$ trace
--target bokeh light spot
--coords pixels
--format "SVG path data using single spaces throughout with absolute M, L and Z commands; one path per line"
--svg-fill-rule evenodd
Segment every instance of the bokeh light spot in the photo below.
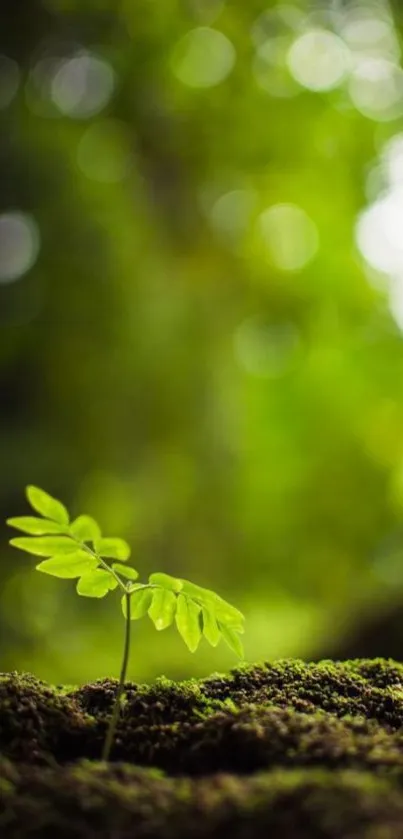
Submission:
M 19 212 L 11 212 L 0 215 L 0 284 L 6 284 L 17 280 L 29 271 L 35 262 L 39 253 L 40 241 L 39 231 L 36 223 L 30 215 Z
M 19 86 L 20 76 L 19 68 L 17 62 L 3 55 L 0 55 L 0 109 L 7 107 L 9 105 L 16 94 Z
M 361 213 L 356 226 L 356 239 L 359 249 L 368 263 L 375 269 L 392 275 L 397 272 L 403 271 L 403 188 L 394 188 L 384 196 L 375 202 Z
M 389 307 L 396 323 L 403 332 L 403 275 L 392 278 L 389 289 Z
M 62 113 L 74 118 L 86 118 L 98 113 L 107 105 L 113 93 L 115 85 L 115 75 L 113 69 L 106 61 L 89 54 L 82 54 L 69 59 L 62 62 L 54 76 L 51 88 L 51 95 L 54 103 Z
M 313 91 L 324 91 L 332 89 L 340 85 L 343 81 L 349 69 L 350 63 L 350 53 L 345 43 L 338 36 L 331 32 L 323 29 L 315 29 L 303 34 L 296 39 L 289 50 L 287 59 L 290 72 L 299 84 Z
M 381 58 L 373 58 L 359 62 L 352 72 L 349 84 L 349 93 L 355 108 L 365 116 L 378 121 L 388 121 L 398 118 L 403 112 L 403 70 L 393 63 Z
M 382 153 L 382 157 L 390 185 L 394 185 L 403 182 L 403 134 L 400 133 L 394 136 L 385 146 Z
M 368 265 L 375 270 L 388 276 L 388 293 L 390 310 L 398 326 L 403 330 L 403 186 L 392 186 L 389 191 L 362 212 L 358 219 L 355 232 L 357 245 Z
M 366 55 L 373 58 L 378 57 L 394 60 L 398 59 L 400 52 L 399 45 L 395 33 L 393 25 L 389 20 L 383 20 L 376 18 L 370 11 L 347 20 L 341 31 L 343 38 L 353 52 L 359 55 Z
M 125 124 L 119 121 L 110 119 L 105 119 L 97 122 L 87 128 L 80 141 L 77 152 L 78 165 L 85 175 L 93 180 L 106 184 L 119 182 L 127 176 L 132 166 L 132 152 Z
M 207 27 L 198 27 L 187 33 L 177 45 L 174 52 L 172 63 L 173 70 L 178 79 L 185 85 L 195 88 L 208 88 L 217 85 L 227 77 L 233 68 L 236 56 L 234 47 L 230 40 L 220 31 Z
M 261 213 L 259 221 L 268 256 L 274 265 L 283 271 L 295 271 L 300 269 L 310 262 L 318 250 L 319 242 L 318 232 L 315 224 L 303 209 L 293 204 L 278 204 L 268 208 Z

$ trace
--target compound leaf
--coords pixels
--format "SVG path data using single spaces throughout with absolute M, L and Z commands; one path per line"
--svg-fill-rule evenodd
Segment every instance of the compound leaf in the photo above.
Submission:
M 210 591 L 187 580 L 181 579 L 180 581 L 182 585 L 181 590 L 191 598 L 207 605 L 214 596 L 214 592 Z
M 24 517 L 9 518 L 6 523 L 10 526 L 20 530 L 31 535 L 38 536 L 54 534 L 58 534 L 62 535 L 68 533 L 68 526 L 43 518 L 26 516 Z
M 243 627 L 244 617 L 241 612 L 226 601 L 214 592 L 208 589 L 201 587 L 186 580 L 181 580 L 183 593 L 187 594 L 194 600 L 204 606 L 210 611 L 214 611 L 216 617 L 224 623 L 230 625 L 239 632 L 243 632 Z
M 77 552 L 77 546 L 70 537 L 45 536 L 43 537 L 18 537 L 10 540 L 10 544 L 15 547 L 34 555 L 50 557 L 56 555 L 67 555 Z
M 241 658 L 245 657 L 244 656 L 243 646 L 235 630 L 231 627 L 220 622 L 219 626 L 223 637 L 225 641 L 230 648 L 235 654 Z
M 81 515 L 73 521 L 70 527 L 70 534 L 76 539 L 82 542 L 95 542 L 101 538 L 101 531 L 97 522 L 91 517 L 87 515 Z
M 152 591 L 152 602 L 147 612 L 154 623 L 157 630 L 162 630 L 168 627 L 172 624 L 175 614 L 177 603 L 177 598 L 173 591 L 161 588 Z
M 142 618 L 147 612 L 151 603 L 152 598 L 152 594 L 151 590 L 139 585 L 137 589 L 136 588 L 131 596 L 131 603 L 130 616 L 132 620 L 136 620 Z M 122 609 L 125 619 L 127 616 L 127 612 L 126 595 L 123 595 L 122 600 Z
M 84 596 L 98 598 L 104 597 L 108 592 L 116 587 L 117 583 L 108 571 L 100 569 L 95 569 L 83 574 L 78 581 L 76 588 L 78 594 Z
M 44 560 L 37 565 L 35 569 L 56 577 L 66 579 L 71 579 L 79 577 L 83 574 L 85 574 L 97 567 L 97 561 L 80 550 L 75 553 L 67 556 L 55 556 L 49 559 Z
M 212 607 L 218 621 L 230 627 L 237 632 L 242 633 L 244 632 L 244 617 L 242 613 L 217 595 L 215 601 L 212 601 Z
M 182 588 L 182 581 L 170 575 L 163 573 L 156 572 L 150 575 L 149 580 L 150 584 L 160 586 L 165 589 L 178 593 Z
M 126 578 L 132 580 L 136 580 L 139 575 L 137 571 L 133 567 L 123 565 L 119 563 L 112 563 L 112 567 L 117 573 Z
M 200 610 L 200 606 L 192 600 L 187 598 L 183 594 L 179 594 L 177 598 L 176 624 L 179 632 L 185 643 L 191 652 L 195 652 L 200 641 L 201 633 L 199 616 Z
M 211 611 L 205 607 L 202 607 L 203 633 L 206 639 L 211 645 L 215 647 L 220 640 L 221 636 L 221 631 L 217 623 L 217 621 L 213 611 Z
M 103 557 L 116 559 L 124 562 L 129 559 L 131 551 L 129 545 L 125 540 L 118 538 L 102 538 L 95 541 L 95 548 L 98 554 Z
M 67 510 L 63 504 L 43 490 L 35 486 L 30 485 L 26 489 L 26 495 L 30 504 L 36 512 L 38 512 L 45 517 L 60 524 L 69 524 L 69 516 Z

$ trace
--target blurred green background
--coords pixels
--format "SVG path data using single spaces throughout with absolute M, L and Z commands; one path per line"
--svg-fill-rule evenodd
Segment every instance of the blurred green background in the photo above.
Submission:
M 61 498 L 75 514 L 86 512 L 100 519 L 106 534 L 124 536 L 133 546 L 133 562 L 144 578 L 155 569 L 188 578 L 217 591 L 245 611 L 247 661 L 283 656 L 398 655 L 403 643 L 403 537 L 403 71 L 401 67 L 402 15 L 384 1 L 267 4 L 262 0 L 20 0 L 4 7 L 0 36 L 0 274 L 1 520 L 28 512 L 23 487 L 32 482 Z M 9 531 L 0 524 L 0 669 L 25 669 L 51 681 L 75 683 L 118 673 L 123 626 L 118 595 L 96 603 L 76 596 L 73 584 L 34 573 L 34 560 L 8 547 Z M 214 650 L 204 643 L 193 657 L 172 628 L 158 635 L 146 619 L 134 625 L 130 678 L 151 680 L 162 673 L 174 679 L 228 669 L 236 659 L 223 645 Z

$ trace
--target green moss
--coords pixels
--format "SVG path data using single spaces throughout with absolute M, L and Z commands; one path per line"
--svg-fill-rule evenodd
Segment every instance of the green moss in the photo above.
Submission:
M 162 678 L 150 686 L 127 683 L 125 700 L 112 757 L 147 766 L 158 766 L 169 772 L 209 772 L 214 767 L 239 772 L 250 771 L 279 762 L 284 765 L 318 762 L 342 765 L 399 763 L 398 751 L 402 745 L 399 730 L 403 722 L 403 667 L 396 662 L 374 661 L 305 663 L 298 661 L 287 661 L 235 668 L 229 675 L 178 683 Z M 83 757 L 98 757 L 117 687 L 117 680 L 104 680 L 69 691 L 49 686 L 31 676 L 11 673 L 0 680 L 0 746 L 3 754 L 12 759 L 32 762 L 52 759 L 64 763 Z
M 158 839 L 215 839 L 227 835 L 234 839 L 264 839 L 281 836 L 285 839 L 403 839 L 403 800 L 399 789 L 383 779 L 352 771 L 334 772 L 313 769 L 264 772 L 247 779 L 223 774 L 197 780 L 156 777 L 154 773 L 128 765 L 114 764 L 108 766 L 84 762 L 73 767 L 60 767 L 54 771 L 24 766 L 17 769 L 3 761 L 0 768 L 4 777 L 8 772 L 13 776 L 14 794 L 4 796 L 0 788 L 0 820 L 8 839 L 107 839 L 149 838 Z
M 128 683 L 110 765 L 97 763 L 118 683 L 107 679 L 76 689 L 51 687 L 29 675 L 5 674 L 0 677 L 0 835 L 12 839 L 88 839 L 128 839 L 132 836 L 159 839 L 195 836 L 217 839 L 226 832 L 243 839 L 277 836 L 305 839 L 403 839 L 403 666 L 389 660 L 306 663 L 297 660 L 238 667 L 229 674 L 177 683 L 161 678 L 151 686 Z
M 67 696 L 29 674 L 19 674 L 14 672 L 4 676 L 0 683 L 0 753 L 14 760 L 32 762 L 52 762 L 63 754 L 65 760 L 70 760 L 82 755 L 84 749 L 90 748 L 92 732 L 96 726 L 95 720 L 85 713 L 78 703 L 71 696 Z
M 170 680 L 164 677 L 159 677 L 153 685 L 138 685 L 128 681 L 125 686 L 125 701 L 126 715 L 135 716 L 140 724 L 163 724 L 173 722 L 177 722 L 182 719 L 188 721 L 197 716 L 205 716 L 229 704 L 226 700 L 209 696 L 201 690 L 200 684 L 195 680 L 190 680 L 179 683 Z M 93 715 L 109 714 L 112 708 L 118 684 L 117 680 L 100 680 L 92 684 L 85 685 L 70 692 L 71 698 L 77 701 L 81 708 Z
M 229 697 L 240 706 L 250 702 L 262 705 L 272 704 L 311 713 L 318 708 L 341 717 L 347 714 L 360 715 L 377 720 L 397 729 L 403 722 L 403 666 L 396 662 L 377 659 L 340 662 L 323 661 L 319 663 L 308 664 L 297 660 L 293 661 L 287 660 L 250 667 L 244 666 L 237 668 L 228 676 L 213 676 L 201 683 L 201 689 L 206 695 L 221 698 Z

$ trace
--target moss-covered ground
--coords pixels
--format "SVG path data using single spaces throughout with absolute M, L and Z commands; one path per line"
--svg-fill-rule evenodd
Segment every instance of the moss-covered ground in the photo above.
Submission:
M 29 675 L 13 673 L 0 675 L 0 836 L 10 839 L 181 839 L 185 837 L 247 839 L 278 837 L 289 839 L 403 839 L 403 664 L 378 659 L 310 664 L 291 660 L 234 669 L 229 676 L 215 675 L 205 680 L 174 683 L 162 678 L 150 687 L 127 683 L 124 706 L 110 762 L 107 766 L 98 760 L 118 682 L 106 679 L 74 690 L 51 687 Z

